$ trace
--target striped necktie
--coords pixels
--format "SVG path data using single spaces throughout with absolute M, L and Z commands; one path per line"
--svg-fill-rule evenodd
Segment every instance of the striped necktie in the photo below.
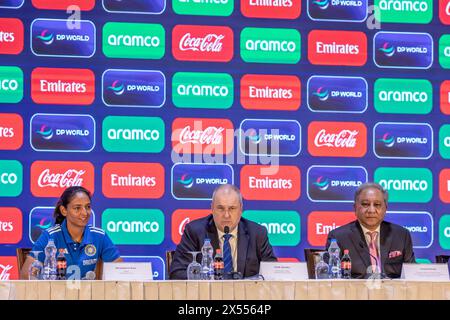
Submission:
M 377 244 L 377 240 L 378 232 L 376 231 L 372 232 L 368 232 L 366 233 L 370 236 L 369 249 L 369 250 L 371 257 L 372 271 L 375 272 L 379 272 L 380 268 L 380 261 L 379 257 L 376 242 Z
M 230 273 L 233 271 L 233 264 L 231 250 L 230 242 L 229 241 L 232 236 L 232 235 L 228 233 L 229 234 L 224 234 L 223 239 L 224 237 L 223 250 L 224 270 L 225 274 Z

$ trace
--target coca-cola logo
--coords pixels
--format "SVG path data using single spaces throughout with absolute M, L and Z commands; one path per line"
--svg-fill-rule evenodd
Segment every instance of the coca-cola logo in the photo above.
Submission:
M 172 146 L 174 151 L 178 153 L 189 154 L 227 154 L 232 151 L 234 142 L 234 130 L 233 125 L 230 120 L 226 119 L 196 118 L 176 118 L 172 125 Z
M 359 132 L 355 130 L 343 130 L 338 133 L 328 133 L 325 129 L 321 129 L 318 133 L 315 138 L 314 142 L 317 147 L 328 146 L 326 147 L 349 148 L 354 148 L 356 144 L 356 137 Z
M 367 151 L 367 129 L 364 123 L 356 122 L 332 122 L 312 121 L 308 127 L 308 151 L 313 156 L 347 157 L 361 157 L 365 155 Z
M 226 62 L 230 61 L 232 58 L 234 53 L 233 42 L 233 32 L 231 28 L 219 26 L 205 26 L 183 25 L 178 25 L 174 27 L 172 35 L 172 51 L 175 59 L 186 61 L 203 61 Z
M 223 44 L 221 41 L 224 39 L 225 35 L 209 34 L 204 37 L 192 37 L 190 33 L 186 33 L 181 39 L 179 45 L 179 49 L 183 51 L 192 50 L 192 51 L 213 52 L 219 52 L 222 50 Z
M 183 220 L 182 220 L 179 226 L 178 231 L 179 235 L 182 236 L 184 232 L 184 230 L 187 224 L 191 221 L 189 217 L 187 217 Z
M 11 265 L 4 265 L 0 264 L 0 281 L 9 280 L 10 280 L 10 270 L 14 267 Z
M 203 130 L 192 130 L 190 126 L 186 126 L 180 133 L 179 141 L 183 144 L 189 143 L 200 144 L 208 144 L 217 145 L 222 143 L 222 133 L 225 129 L 222 127 L 215 127 L 211 126 Z
M 83 170 L 78 170 L 72 169 L 68 170 L 64 173 L 61 174 L 57 173 L 50 173 L 50 169 L 46 169 L 40 174 L 38 181 L 38 185 L 41 187 L 55 187 L 66 188 L 72 186 L 81 186 L 83 182 L 82 176 L 87 171 Z
M 75 186 L 82 186 L 94 193 L 94 167 L 90 162 L 48 161 L 35 161 L 31 167 L 31 191 L 34 196 L 41 197 L 59 197 L 64 190 L 68 187 Z

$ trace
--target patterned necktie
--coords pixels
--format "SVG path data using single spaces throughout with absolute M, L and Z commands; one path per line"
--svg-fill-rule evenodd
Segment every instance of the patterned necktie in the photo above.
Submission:
M 376 242 L 377 244 L 377 240 L 378 232 L 376 231 L 372 232 L 367 232 L 367 233 L 370 237 L 369 247 L 369 251 L 371 256 L 372 272 L 377 272 L 377 270 L 380 266 L 380 261 L 379 257 Z
M 232 236 L 231 234 L 226 234 L 222 237 L 224 238 L 223 249 L 224 270 L 225 273 L 231 273 L 233 270 L 233 264 L 231 252 L 231 247 L 229 241 Z

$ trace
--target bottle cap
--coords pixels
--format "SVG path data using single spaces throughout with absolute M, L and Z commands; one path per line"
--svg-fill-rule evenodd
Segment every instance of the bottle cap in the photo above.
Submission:
M 220 249 L 216 249 L 216 253 L 220 254 L 221 253 L 221 249 L 219 248 Z
M 344 252 L 344 254 L 349 254 L 349 250 L 347 249 L 345 249 Z

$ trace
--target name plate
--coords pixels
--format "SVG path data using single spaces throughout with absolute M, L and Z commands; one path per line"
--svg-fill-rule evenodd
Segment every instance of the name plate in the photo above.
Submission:
M 430 280 L 449 281 L 449 270 L 448 264 L 424 264 L 404 263 L 402 270 L 401 278 L 407 280 Z
M 265 280 L 307 280 L 308 278 L 307 266 L 305 262 L 264 262 L 264 261 L 260 263 L 260 271 L 259 273 L 263 276 Z
M 152 266 L 150 262 L 105 262 L 103 266 L 103 280 L 112 280 L 116 281 L 125 280 L 123 281 L 138 280 L 142 281 L 149 280 L 153 280 Z

